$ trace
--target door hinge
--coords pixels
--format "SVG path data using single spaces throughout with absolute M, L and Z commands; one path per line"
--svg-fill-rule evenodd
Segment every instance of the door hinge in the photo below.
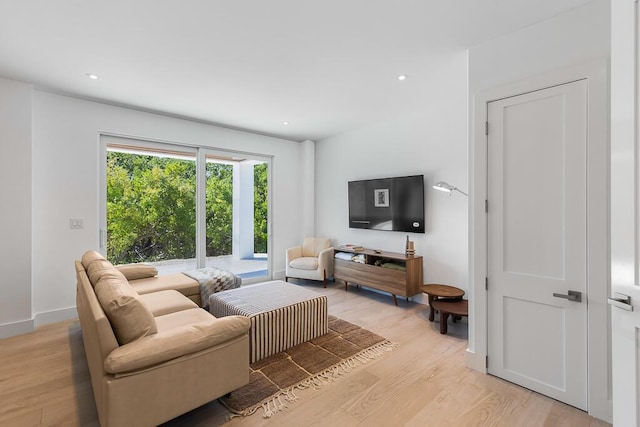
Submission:
M 485 123 L 485 135 L 489 136 L 489 124 L 487 120 Z
M 485 277 L 485 290 L 488 290 L 488 277 Z
M 485 203 L 485 212 L 488 213 L 488 201 L 486 198 Z

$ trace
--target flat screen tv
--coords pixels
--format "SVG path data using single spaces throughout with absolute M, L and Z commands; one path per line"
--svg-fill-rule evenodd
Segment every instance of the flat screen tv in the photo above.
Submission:
M 348 182 L 349 212 L 349 228 L 356 228 L 421 233 L 425 233 L 424 218 L 424 175 L 409 176 L 353 181 Z

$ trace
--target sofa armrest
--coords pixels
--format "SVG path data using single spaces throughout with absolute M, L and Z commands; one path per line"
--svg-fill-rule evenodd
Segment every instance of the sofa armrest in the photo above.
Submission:
M 197 352 L 220 344 L 247 333 L 250 327 L 250 319 L 243 316 L 229 316 L 220 318 L 214 318 L 209 322 L 202 322 L 180 327 L 156 334 L 143 337 L 119 347 L 111 352 L 104 361 L 104 370 L 111 374 L 119 374 L 151 367 L 179 357 Z
M 286 250 L 286 265 L 288 266 L 291 261 L 298 258 L 302 257 L 302 246 L 296 246 Z
M 333 266 L 334 248 L 330 247 L 325 249 L 320 252 L 318 257 L 319 259 L 318 263 L 319 269 L 323 269 L 327 271 L 327 276 L 333 275 Z

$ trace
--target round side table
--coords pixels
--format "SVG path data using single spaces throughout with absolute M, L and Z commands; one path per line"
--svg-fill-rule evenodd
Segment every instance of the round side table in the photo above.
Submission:
M 424 284 L 421 288 L 423 293 L 427 293 L 430 312 L 429 315 L 429 321 L 434 321 L 434 316 L 435 310 L 432 304 L 433 301 L 439 299 L 461 299 L 465 293 L 463 290 L 453 286 L 438 284 Z
M 457 317 L 460 318 L 464 316 L 468 316 L 468 300 L 458 299 L 438 299 L 433 301 L 434 306 L 440 313 L 440 334 L 446 334 L 448 329 L 447 321 L 449 316 L 451 315 L 454 323 Z

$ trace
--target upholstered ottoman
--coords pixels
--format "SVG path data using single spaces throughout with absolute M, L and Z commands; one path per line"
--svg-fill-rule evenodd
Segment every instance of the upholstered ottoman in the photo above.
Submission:
M 327 306 L 327 296 L 281 281 L 271 281 L 263 283 L 220 292 L 213 294 L 209 297 L 210 312 L 216 317 L 221 317 L 233 315 L 241 315 L 249 317 L 251 321 L 250 336 L 250 363 L 254 362 L 324 334 L 328 333 Z

